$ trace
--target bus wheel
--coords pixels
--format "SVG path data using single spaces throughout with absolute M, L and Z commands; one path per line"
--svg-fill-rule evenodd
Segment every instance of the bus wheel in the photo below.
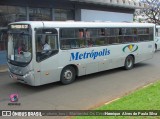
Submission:
M 134 64 L 134 60 L 133 56 L 129 55 L 128 57 L 127 55 L 127 59 L 126 57 L 124 68 L 127 70 L 129 70 L 133 68 Z
M 66 85 L 72 83 L 75 79 L 76 75 L 74 74 L 76 73 L 74 68 L 72 66 L 69 66 L 65 67 L 62 71 L 60 81 L 63 82 L 61 83 Z

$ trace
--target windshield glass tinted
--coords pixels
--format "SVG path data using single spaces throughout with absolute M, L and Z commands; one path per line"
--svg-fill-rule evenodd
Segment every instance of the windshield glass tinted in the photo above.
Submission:
M 16 30 L 18 29 L 12 29 L 9 31 L 8 38 L 8 61 L 13 64 L 18 65 L 22 65 L 22 66 L 27 64 L 31 61 L 32 53 L 32 48 L 31 35 L 30 35 L 28 30 L 26 31 L 24 31 L 20 29 Z

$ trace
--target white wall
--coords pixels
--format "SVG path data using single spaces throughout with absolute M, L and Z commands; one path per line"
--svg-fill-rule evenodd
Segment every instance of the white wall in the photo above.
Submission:
M 111 12 L 103 11 L 91 10 L 81 9 L 81 21 L 108 21 L 117 22 L 128 21 L 132 22 L 133 20 L 133 14 L 123 13 Z

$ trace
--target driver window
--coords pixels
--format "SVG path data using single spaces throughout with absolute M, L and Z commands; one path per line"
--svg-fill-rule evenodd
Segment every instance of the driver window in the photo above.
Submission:
M 57 40 L 56 40 L 56 36 L 53 35 L 47 35 L 45 39 L 45 45 L 44 45 L 43 50 L 57 50 L 58 48 L 57 48 L 57 42 L 56 42 Z M 46 46 L 45 46 L 46 45 Z
M 38 62 L 39 62 L 48 58 L 58 53 L 58 41 L 57 43 L 58 34 L 56 29 L 38 29 L 36 33 L 36 58 Z
M 36 40 L 36 52 L 42 52 L 42 35 L 37 35 Z

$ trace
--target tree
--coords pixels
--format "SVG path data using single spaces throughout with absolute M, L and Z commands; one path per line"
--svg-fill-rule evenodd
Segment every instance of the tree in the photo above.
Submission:
M 135 15 L 138 16 L 142 16 L 142 17 L 146 22 L 158 24 L 160 25 L 160 1 L 158 0 L 141 0 L 142 3 L 146 4 L 146 7 L 142 9 L 138 10 L 136 10 Z

